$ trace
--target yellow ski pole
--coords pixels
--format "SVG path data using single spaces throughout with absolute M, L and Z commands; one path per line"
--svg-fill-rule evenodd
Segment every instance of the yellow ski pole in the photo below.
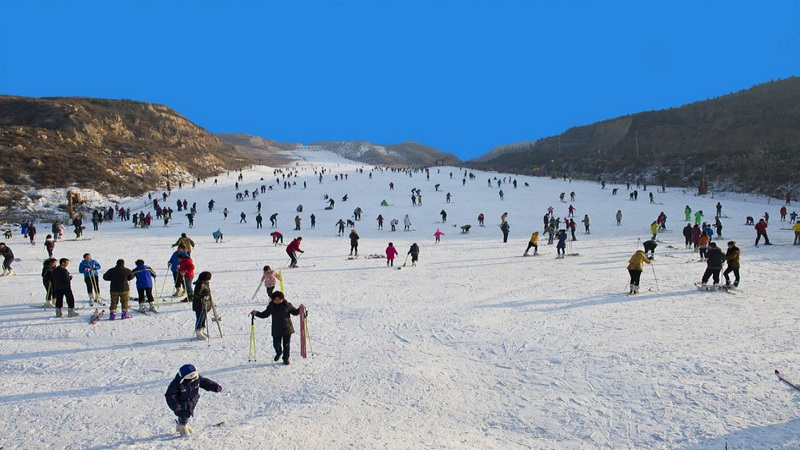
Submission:
M 278 271 L 278 275 L 280 288 L 280 291 L 285 293 L 284 288 L 283 280 L 281 271 Z
M 251 314 L 250 342 L 250 347 L 249 351 L 248 362 L 257 362 L 256 355 L 256 343 L 255 330 L 254 321 L 255 315 Z

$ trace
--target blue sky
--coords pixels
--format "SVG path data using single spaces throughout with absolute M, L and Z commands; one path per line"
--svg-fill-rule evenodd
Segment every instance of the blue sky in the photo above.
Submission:
M 497 145 L 557 135 L 568 128 L 631 113 L 672 107 L 737 91 L 764 82 L 800 74 L 800 0 L 761 2 L 716 1 L 636 2 L 580 1 L 189 1 L 68 1 L 0 0 L 0 94 L 32 96 L 82 96 L 130 99 L 165 104 L 212 132 L 245 132 L 290 143 L 329 140 L 363 140 L 385 144 L 414 140 L 468 159 L 486 153 Z

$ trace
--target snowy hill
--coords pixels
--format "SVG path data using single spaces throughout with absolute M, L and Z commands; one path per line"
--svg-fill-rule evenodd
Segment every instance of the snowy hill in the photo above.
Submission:
M 703 198 L 669 188 L 650 204 L 641 189 L 638 202 L 630 200 L 625 186 L 515 176 L 516 190 L 504 174 L 475 171 L 473 180 L 452 167 L 432 168 L 429 174 L 379 171 L 325 152 L 288 152 L 296 184 L 285 190 L 282 177 L 263 165 L 244 172 L 239 192 L 274 186 L 256 199 L 235 200 L 236 173 L 173 191 L 164 206 L 184 199 L 199 206 L 193 229 L 178 211 L 168 226 L 157 220 L 150 229 L 133 228 L 130 222 L 105 222 L 77 242 L 69 229 L 54 255 L 71 259 L 72 287 L 80 306 L 87 305 L 87 292 L 76 265 L 87 251 L 107 270 L 121 257 L 129 268 L 139 257 L 157 271 L 156 292 L 161 291 L 173 245 L 183 231 L 196 241 L 195 272 L 212 271 L 211 287 L 226 335 L 220 339 L 213 324 L 210 343 L 193 339 L 195 317 L 189 304 L 161 305 L 159 313 L 90 324 L 88 307 L 76 318 L 55 318 L 52 310 L 37 309 L 45 295 L 40 276 L 48 224 L 40 223 L 35 246 L 17 234 L 5 241 L 20 260 L 13 264 L 17 276 L 0 277 L 0 373 L 7 387 L 1 395 L 0 448 L 458 448 L 471 449 L 678 448 L 798 448 L 797 392 L 775 379 L 774 368 L 800 382 L 800 365 L 796 357 L 798 308 L 792 294 L 797 256 L 788 222 L 780 222 L 777 204 L 735 194 Z M 742 250 L 742 286 L 733 294 L 695 290 L 706 265 L 682 245 L 683 207 L 703 210 L 710 221 L 717 201 L 723 204 L 724 242 L 733 238 Z M 282 271 L 288 301 L 308 308 L 313 351 L 306 360 L 299 356 L 299 335 L 293 335 L 291 366 L 273 362 L 269 320 L 256 319 L 258 363 L 248 363 L 249 311 L 268 305 L 263 289 L 252 299 L 265 264 Z M 188 362 L 224 387 L 223 393 L 202 392 L 192 423 L 195 435 L 179 438 L 163 395 L 179 367 Z M 542 231 L 542 217 L 550 205 L 562 219 L 570 203 L 559 202 L 559 193 L 575 191 L 576 220 L 591 217 L 591 234 L 584 234 L 581 223 L 565 259 L 555 259 L 555 249 L 541 237 L 538 257 L 521 257 L 532 231 Z M 649 225 L 662 211 L 669 217 L 652 266 L 645 266 L 640 295 L 627 297 L 628 258 L 649 236 Z M 300 269 L 288 269 L 285 247 L 271 245 L 269 216 L 275 212 L 286 241 L 303 236 Z M 365 212 L 355 228 L 360 236 L 359 259 L 349 260 L 350 239 L 336 234 L 336 221 L 351 218 L 356 206 Z M 754 228 L 744 225 L 746 216 L 761 217 L 766 210 L 772 217 L 768 235 L 775 245 L 754 247 Z M 401 251 L 394 269 L 366 255 L 382 254 L 390 241 Z M 413 230 L 390 232 L 389 220 L 409 215 Z M 419 266 L 403 265 L 410 244 L 421 245 Z M 127 209 L 153 211 L 144 197 L 121 201 Z M 512 228 L 504 245 L 499 226 L 504 211 Z M 422 191 L 423 206 L 411 206 L 410 193 L 415 187 Z M 255 228 L 256 202 L 261 201 L 264 229 Z M 301 231 L 293 231 L 297 205 L 303 204 Z M 216 244 L 210 233 L 221 228 L 225 241 Z M 334 210 L 324 210 L 326 194 L 336 201 Z M 109 284 L 101 281 L 102 298 L 109 300 Z M 445 233 L 440 244 L 433 244 L 437 227 Z M 376 229 L 378 214 L 387 219 L 383 230 Z M 623 211 L 622 226 L 615 226 L 615 211 Z M 478 213 L 486 214 L 486 227 L 477 225 Z M 504 179 L 502 201 L 495 178 Z M 458 232 L 463 224 L 473 225 L 469 234 Z M 210 214 L 206 205 L 211 198 L 217 205 Z M 316 171 L 327 169 L 321 183 Z M 317 226 L 309 229 L 312 212 Z

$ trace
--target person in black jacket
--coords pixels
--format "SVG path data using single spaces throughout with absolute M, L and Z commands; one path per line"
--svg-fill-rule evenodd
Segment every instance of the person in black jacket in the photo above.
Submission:
M 349 235 L 351 248 L 350 249 L 350 256 L 354 256 L 353 255 L 355 251 L 355 256 L 358 256 L 358 246 L 359 236 L 356 231 L 355 229 L 352 229 Z
M 713 275 L 713 286 L 716 287 L 719 285 L 719 277 L 725 260 L 725 256 L 717 246 L 715 242 L 709 242 L 706 254 L 707 268 L 702 278 L 702 286 L 706 287 L 708 281 Z
M 416 266 L 416 264 L 418 260 L 420 250 L 418 245 L 417 243 L 413 243 L 410 248 L 409 253 L 408 251 L 407 255 L 411 255 L 412 266 Z
M 53 271 L 57 265 L 58 261 L 54 258 L 48 258 L 43 264 L 42 274 L 41 275 L 43 284 L 46 290 L 46 301 L 44 307 L 55 307 L 53 300 L 54 299 L 53 280 Z
M 0 242 L 0 254 L 3 258 L 3 275 L 12 275 L 13 271 L 11 268 L 11 264 L 14 259 L 14 255 L 12 250 L 4 243 Z
M 62 313 L 63 301 L 66 296 L 68 307 L 68 317 L 75 317 L 80 315 L 74 310 L 75 304 L 75 300 L 71 288 L 71 283 L 72 277 L 69 273 L 67 267 L 70 259 L 64 258 L 59 259 L 59 266 L 54 269 L 52 273 L 53 289 L 56 300 L 56 317 L 62 317 Z
M 129 281 L 134 278 L 132 271 L 123 265 L 125 264 L 124 259 L 118 259 L 115 267 L 110 269 L 103 275 L 103 279 L 110 282 L 110 292 L 111 302 L 109 320 L 115 320 L 116 316 L 117 303 L 121 303 L 122 311 L 121 319 L 126 319 L 130 317 L 128 312 L 130 297 L 130 288 Z
M 693 229 L 691 224 L 687 223 L 686 227 L 683 228 L 683 235 L 685 239 L 685 248 L 693 248 L 692 233 Z
M 194 365 L 188 364 L 182 366 L 168 387 L 165 393 L 165 398 L 168 406 L 178 418 L 178 423 L 176 430 L 183 436 L 189 435 L 193 432 L 192 428 L 188 425 L 189 419 L 193 416 L 195 408 L 200 396 L 199 391 L 201 388 L 211 392 L 222 392 L 222 387 L 213 380 L 200 376 Z
M 207 339 L 208 335 L 206 331 L 207 314 L 211 307 L 213 301 L 209 283 L 212 277 L 211 272 L 205 271 L 200 273 L 194 287 L 192 298 L 192 309 L 196 315 L 195 333 L 198 339 Z
M 266 318 L 272 316 L 272 329 L 273 345 L 276 352 L 274 359 L 277 362 L 282 356 L 284 365 L 289 365 L 291 336 L 294 332 L 292 321 L 290 315 L 299 315 L 299 310 L 290 303 L 285 300 L 284 294 L 280 291 L 274 291 L 271 296 L 271 301 L 265 310 L 261 312 L 254 310 L 251 311 L 251 315 L 261 318 Z

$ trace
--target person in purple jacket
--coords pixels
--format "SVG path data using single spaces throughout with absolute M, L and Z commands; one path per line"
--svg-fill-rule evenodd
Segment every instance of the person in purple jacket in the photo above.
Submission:
M 222 387 L 213 380 L 200 376 L 195 367 L 191 364 L 186 364 L 181 367 L 175 377 L 170 384 L 165 394 L 165 398 L 168 406 L 177 417 L 178 423 L 176 429 L 183 437 L 192 434 L 193 430 L 188 424 L 190 418 L 194 415 L 194 411 L 200 396 L 199 391 L 201 388 L 207 391 L 216 392 L 222 392 Z
M 135 262 L 136 266 L 132 273 L 136 278 L 136 285 L 138 294 L 139 312 L 145 313 L 145 296 L 149 307 L 150 311 L 157 312 L 152 291 L 153 285 L 153 279 L 157 276 L 155 271 L 144 263 L 144 262 L 141 258 Z

